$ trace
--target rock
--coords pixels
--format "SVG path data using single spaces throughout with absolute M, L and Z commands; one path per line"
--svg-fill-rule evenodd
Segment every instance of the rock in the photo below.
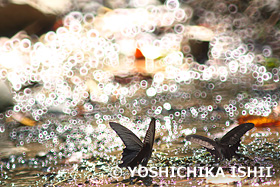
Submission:
M 17 147 L 11 142 L 7 140 L 2 140 L 0 146 L 0 157 L 3 158 L 9 157 L 11 155 L 18 154 L 22 154 L 24 152 L 28 152 L 29 150 L 27 148 L 23 147 Z
M 28 35 L 34 35 L 32 34 L 40 35 L 50 30 L 54 24 L 56 20 L 58 15 L 64 14 L 70 11 L 72 4 L 70 0 L 56 1 L 52 0 L 48 1 L 38 0 L 40 1 L 22 0 L 10 0 L 0 4 L 0 36 L 5 36 L 10 37 L 22 30 L 26 31 Z
M 0 96 L 0 112 L 5 112 L 8 108 L 13 106 L 14 105 L 10 90 L 6 84 L 2 81 L 0 81 L 0 91 L 1 89 Z
M 35 34 L 39 35 L 45 32 L 50 29 L 55 22 L 57 16 L 53 15 L 46 15 L 34 8 L 29 5 L 23 4 L 25 5 L 10 4 L 10 3 L 3 7 L 0 6 L 0 35 L 3 36 L 11 37 L 17 33 L 22 30 L 24 30 L 30 35 Z
M 206 177 L 206 183 L 217 184 L 227 184 L 235 182 L 239 182 L 241 181 L 241 177 L 236 176 L 228 174 L 225 174 L 225 176 L 219 176 L 211 177 L 213 176 Z
M 193 26 L 189 25 L 185 27 L 186 32 L 185 33 L 188 37 L 190 39 L 202 41 L 210 41 L 212 40 L 214 36 L 214 32 L 210 29 L 206 27 L 202 26 Z

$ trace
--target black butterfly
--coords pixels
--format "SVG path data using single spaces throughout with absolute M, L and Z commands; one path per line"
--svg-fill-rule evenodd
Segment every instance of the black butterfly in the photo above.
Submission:
M 149 127 L 147 131 L 143 142 L 131 131 L 125 127 L 117 123 L 113 122 L 109 123 L 111 127 L 119 136 L 122 140 L 126 147 L 126 148 L 123 149 L 122 158 L 122 163 L 118 166 L 121 167 L 126 167 L 131 166 L 129 167 L 133 168 L 140 164 L 144 166 L 146 166 L 150 157 L 151 157 L 153 144 L 154 143 L 155 129 L 155 123 L 156 119 L 152 118 Z
M 234 128 L 227 133 L 220 139 L 215 139 L 215 141 L 210 139 L 209 138 L 198 135 L 190 135 L 186 136 L 186 140 L 199 144 L 204 147 L 213 155 L 215 155 L 216 160 L 218 159 L 222 159 L 227 158 L 225 159 L 230 159 L 235 155 L 237 156 L 236 150 L 237 151 L 239 146 L 240 146 L 241 137 L 248 131 L 254 127 L 254 123 L 244 123 Z

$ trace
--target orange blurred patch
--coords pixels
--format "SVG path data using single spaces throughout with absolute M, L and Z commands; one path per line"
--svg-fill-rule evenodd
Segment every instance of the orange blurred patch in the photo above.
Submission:
M 238 120 L 239 124 L 246 123 L 254 123 L 256 127 L 263 127 L 276 126 L 280 125 L 280 122 L 278 118 L 277 120 L 274 116 L 270 115 L 267 117 L 251 115 L 247 115 L 245 116 L 240 116 Z
M 33 120 L 26 117 L 25 117 L 20 120 L 22 121 L 18 121 L 22 124 L 28 126 L 34 126 L 38 123 L 37 122 Z
M 136 60 L 137 59 L 141 59 L 144 58 L 144 57 L 141 51 L 139 50 L 141 49 L 136 48 L 135 55 Z
M 14 113 L 10 118 L 6 118 L 8 119 L 5 121 L 10 122 L 14 120 L 18 122 L 23 125 L 28 126 L 34 126 L 38 124 L 38 122 L 34 120 L 29 118 L 29 117 L 24 116 L 24 114 L 20 113 Z
M 136 59 L 134 63 L 136 70 L 136 72 L 145 74 L 146 72 L 145 63 L 145 59 Z
M 62 19 L 58 19 L 54 24 L 52 27 L 52 30 L 55 31 L 60 27 L 64 26 L 63 25 L 63 20 Z

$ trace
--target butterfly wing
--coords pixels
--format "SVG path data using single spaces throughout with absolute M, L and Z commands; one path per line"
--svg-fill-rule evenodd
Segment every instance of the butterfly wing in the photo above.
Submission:
M 145 136 L 144 141 L 143 143 L 149 145 L 149 149 L 150 147 L 151 151 L 153 146 L 155 134 L 155 123 L 156 119 L 154 118 L 152 118 L 151 123 L 150 121 L 149 127 L 147 131 Z
M 136 151 L 140 151 L 143 146 L 143 144 L 139 138 L 130 130 L 123 126 L 119 124 L 114 122 L 111 122 L 109 123 L 111 127 L 118 135 L 121 138 L 127 149 Z
M 197 135 L 188 135 L 187 137 L 186 135 L 186 140 L 190 141 L 190 142 L 198 144 L 208 149 L 213 150 L 217 147 L 217 145 L 215 141 L 203 136 Z
M 120 164 L 120 167 L 126 167 L 137 155 L 141 150 L 143 146 L 143 144 L 139 138 L 131 131 L 125 127 L 119 124 L 114 122 L 111 122 L 109 123 L 111 127 L 118 135 L 122 140 L 126 147 L 123 151 L 122 164 Z
M 224 135 L 220 140 L 220 144 L 223 145 L 230 145 L 234 146 L 236 144 L 240 142 L 240 138 L 248 131 L 254 127 L 254 124 L 252 123 L 244 123 L 234 128 Z
M 145 166 L 147 165 L 148 161 L 152 154 L 152 150 L 154 142 L 155 133 L 155 129 L 156 119 L 154 118 L 152 118 L 151 123 L 150 121 L 149 127 L 146 133 L 144 140 L 144 148 L 146 153 L 144 153 L 148 156 L 144 157 L 144 158 L 142 162 L 142 165 Z
M 118 167 L 125 167 L 129 166 L 133 167 L 135 166 L 131 166 L 132 161 L 136 159 L 137 155 L 140 155 L 138 154 L 142 151 L 133 151 L 126 148 L 123 150 L 122 157 L 122 163 L 118 165 L 120 166 Z
M 191 142 L 194 143 L 198 144 L 204 147 L 212 154 L 216 156 L 216 158 L 222 158 L 221 149 L 219 145 L 213 140 L 203 136 L 197 135 L 188 135 L 187 137 L 186 135 L 186 140 Z

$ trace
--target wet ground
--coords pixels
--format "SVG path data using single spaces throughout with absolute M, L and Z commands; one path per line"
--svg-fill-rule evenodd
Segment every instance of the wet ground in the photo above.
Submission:
M 216 163 L 213 157 L 204 149 L 200 146 L 193 144 L 191 145 L 183 139 L 187 134 L 194 133 L 211 137 L 219 137 L 234 126 L 227 122 L 224 112 L 218 110 L 217 115 L 221 115 L 220 119 L 213 121 L 193 121 L 185 118 L 180 124 L 176 123 L 169 130 L 162 119 L 157 120 L 157 129 L 155 138 L 154 151 L 148 166 L 163 167 L 217 167 L 222 167 L 225 174 L 225 178 L 228 178 L 230 167 L 239 167 L 243 166 L 255 167 L 272 167 L 271 172 L 271 177 L 242 177 L 239 182 L 222 181 L 221 179 L 197 176 L 181 177 L 182 176 L 164 177 L 141 177 L 130 179 L 130 172 L 126 169 L 122 169 L 122 176 L 118 177 L 112 177 L 112 168 L 116 167 L 120 161 L 123 145 L 120 139 L 108 125 L 108 121 L 116 121 L 115 119 L 109 120 L 104 120 L 105 126 L 92 123 L 85 124 L 85 117 L 74 118 L 70 119 L 62 115 L 50 116 L 45 119 L 49 124 L 45 124 L 34 127 L 21 126 L 15 123 L 4 124 L 5 130 L 1 138 L 1 186 L 8 186 L 109 186 L 138 185 L 155 186 L 170 186 L 217 185 L 212 183 L 216 181 L 222 182 L 222 185 L 230 185 L 234 186 L 239 185 L 245 186 L 258 185 L 278 186 L 280 176 L 279 172 L 280 166 L 278 161 L 280 156 L 279 137 L 279 127 L 268 127 L 254 128 L 247 133 L 242 138 L 242 144 L 239 149 L 240 158 L 235 158 L 230 161 L 227 160 Z M 136 127 L 133 131 L 142 139 L 150 119 L 143 119 Z M 180 117 L 173 115 L 173 122 L 179 121 Z M 68 126 L 62 125 L 68 122 Z M 172 114 L 168 116 L 172 119 Z

